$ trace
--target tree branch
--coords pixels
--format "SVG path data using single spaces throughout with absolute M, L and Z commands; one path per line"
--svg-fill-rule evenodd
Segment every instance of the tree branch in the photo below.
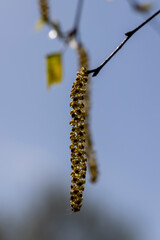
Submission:
M 70 32 L 69 30 L 68 37 L 69 39 L 73 37 L 76 37 L 78 35 L 79 31 L 79 26 L 81 18 L 82 11 L 84 0 L 78 0 L 78 2 L 76 12 L 74 23 L 74 26 L 72 30 Z
M 156 16 L 160 13 L 160 10 L 157 11 L 157 12 L 150 17 L 136 28 L 133 30 L 126 33 L 124 34 L 127 36 L 123 41 L 111 54 L 100 66 L 92 70 L 88 70 L 87 72 L 88 74 L 93 73 L 92 77 L 93 75 L 93 77 L 97 75 L 100 71 L 113 56 L 121 49 L 124 45 L 133 35 L 134 34 L 146 24 L 150 21 Z
M 140 4 L 136 1 L 138 0 L 127 0 L 130 5 L 131 5 L 132 9 L 140 13 L 142 13 L 140 14 L 144 16 L 143 17 L 149 16 L 150 12 L 150 11 L 153 6 L 152 7 L 153 3 L 152 2 L 140 3 Z M 157 33 L 158 34 L 160 35 L 160 25 L 156 20 L 155 18 L 153 23 L 153 20 L 150 24 L 152 27 Z
M 84 0 L 79 0 L 77 7 L 76 16 L 75 17 L 74 28 L 76 31 L 77 32 L 78 32 L 80 20 L 81 19 L 82 9 Z

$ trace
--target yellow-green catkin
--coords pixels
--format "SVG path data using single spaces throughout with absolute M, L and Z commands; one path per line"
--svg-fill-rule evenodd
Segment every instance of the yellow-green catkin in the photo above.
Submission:
M 41 18 L 44 22 L 48 22 L 49 18 L 49 11 L 48 0 L 39 0 L 39 4 L 40 8 Z
M 86 174 L 86 168 L 87 158 L 85 146 L 86 133 L 85 122 L 86 117 L 86 113 L 84 105 L 84 98 L 88 79 L 88 75 L 86 74 L 86 70 L 85 68 L 81 68 L 80 72 L 77 73 L 77 76 L 75 81 L 73 84 L 71 94 L 70 96 L 72 100 L 70 104 L 70 106 L 74 109 L 70 112 L 72 119 L 70 123 L 72 127 L 70 135 L 71 143 L 70 147 L 71 151 L 71 165 L 72 171 L 71 175 L 72 179 L 71 181 L 70 202 L 72 210 L 72 211 L 76 212 L 79 211 L 82 205 L 84 187 Z
M 90 96 L 91 80 L 92 79 L 88 78 L 87 86 L 86 87 L 86 91 L 84 97 L 84 101 L 86 116 L 85 122 L 86 136 L 86 141 L 85 146 L 87 158 L 87 161 L 90 173 L 90 178 L 92 182 L 95 182 L 97 180 L 98 174 L 98 168 L 96 159 L 94 151 L 93 146 L 91 135 L 90 126 Z M 88 57 L 88 55 L 86 51 L 82 45 L 78 45 L 77 49 L 79 60 L 79 64 L 80 68 L 84 66 L 87 70 L 89 68 Z

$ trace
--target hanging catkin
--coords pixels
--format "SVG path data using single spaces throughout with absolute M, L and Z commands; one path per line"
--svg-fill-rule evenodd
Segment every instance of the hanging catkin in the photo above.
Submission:
M 84 101 L 86 116 L 85 122 L 86 134 L 86 141 L 85 146 L 86 150 L 87 158 L 88 165 L 91 177 L 91 181 L 94 182 L 96 181 L 98 174 L 97 163 L 95 155 L 93 148 L 92 140 L 91 136 L 90 125 L 90 96 L 91 80 L 89 77 L 88 80 L 86 88 L 86 92 L 84 97 Z M 89 67 L 88 61 L 88 57 L 87 53 L 82 45 L 79 44 L 77 48 L 77 51 L 79 59 L 79 64 L 80 68 L 84 66 L 87 70 Z
M 70 106 L 74 109 L 70 112 L 72 119 L 70 123 L 72 127 L 70 135 L 71 143 L 70 147 L 71 151 L 71 165 L 72 171 L 71 175 L 72 179 L 71 181 L 70 202 L 72 210 L 72 211 L 76 212 L 79 211 L 82 205 L 84 187 L 86 174 L 86 166 L 87 158 L 85 146 L 86 132 L 85 121 L 86 117 L 86 113 L 84 105 L 84 98 L 88 79 L 88 75 L 86 74 L 86 70 L 85 68 L 81 68 L 80 72 L 77 73 L 77 76 L 75 81 L 73 84 L 71 94 L 70 96 L 72 100 L 70 104 Z
M 39 4 L 40 8 L 41 18 L 44 22 L 48 22 L 49 18 L 49 9 L 48 0 L 39 0 Z

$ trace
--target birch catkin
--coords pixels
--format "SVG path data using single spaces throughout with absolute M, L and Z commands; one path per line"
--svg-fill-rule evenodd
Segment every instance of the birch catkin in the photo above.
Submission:
M 86 116 L 85 122 L 86 134 L 86 141 L 85 146 L 87 158 L 88 165 L 91 177 L 90 178 L 92 182 L 95 182 L 97 180 L 98 174 L 98 170 L 97 163 L 94 151 L 93 146 L 91 135 L 90 126 L 90 96 L 91 80 L 92 79 L 88 78 L 87 86 L 86 87 L 86 91 L 84 97 L 84 101 Z M 81 69 L 82 65 L 84 67 L 89 68 L 88 57 L 87 53 L 83 47 L 82 45 L 78 45 L 77 50 L 79 58 L 79 65 Z
M 49 18 L 49 10 L 48 1 L 46 0 L 39 0 L 39 4 L 40 8 L 41 18 L 44 22 L 48 22 Z
M 77 76 L 75 81 L 73 84 L 71 93 L 71 97 L 72 101 L 71 100 L 70 106 L 74 109 L 70 112 L 72 119 L 70 123 L 72 127 L 70 135 L 71 143 L 70 147 L 71 151 L 71 165 L 72 171 L 71 175 L 72 179 L 71 181 L 70 202 L 72 210 L 72 211 L 76 212 L 79 211 L 82 205 L 84 187 L 86 174 L 86 167 L 87 157 L 85 147 L 86 132 L 85 123 L 86 113 L 84 105 L 84 98 L 86 90 L 86 87 L 88 79 L 85 68 L 81 68 L 80 72 L 77 73 Z

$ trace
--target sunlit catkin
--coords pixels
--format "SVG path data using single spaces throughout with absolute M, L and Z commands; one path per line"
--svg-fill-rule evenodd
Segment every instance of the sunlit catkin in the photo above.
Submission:
M 70 104 L 70 106 L 74 109 L 70 112 L 72 119 L 70 123 L 72 127 L 70 135 L 71 143 L 70 147 L 71 151 L 71 165 L 72 171 L 71 175 L 72 179 L 71 181 L 70 202 L 72 210 L 72 211 L 76 212 L 79 211 L 82 205 L 84 187 L 86 174 L 86 167 L 87 157 L 85 148 L 86 130 L 85 125 L 86 113 L 84 105 L 84 98 L 88 79 L 88 75 L 86 74 L 86 70 L 85 68 L 81 68 L 80 72 L 77 73 L 77 76 L 75 81 L 73 84 L 71 94 L 70 96 L 72 100 Z
M 48 0 L 39 0 L 39 4 L 40 8 L 41 18 L 44 22 L 48 22 L 49 18 L 49 11 Z
M 86 137 L 85 148 L 87 157 L 87 161 L 90 173 L 90 178 L 92 182 L 95 182 L 97 180 L 98 174 L 98 170 L 97 163 L 95 155 L 93 148 L 92 140 L 91 136 L 90 125 L 90 96 L 91 80 L 92 79 L 88 78 L 87 86 L 86 87 L 86 91 L 84 97 L 84 105 L 86 114 L 85 125 L 86 133 Z M 82 65 L 84 67 L 87 69 L 89 68 L 88 57 L 88 55 L 86 51 L 82 45 L 78 45 L 77 50 L 78 55 L 79 59 L 79 65 L 81 69 Z

